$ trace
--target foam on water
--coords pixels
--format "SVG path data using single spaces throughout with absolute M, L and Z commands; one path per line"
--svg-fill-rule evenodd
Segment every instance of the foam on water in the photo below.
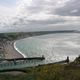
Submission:
M 20 51 L 16 46 L 16 42 L 14 42 L 14 46 L 15 50 L 19 52 L 24 58 L 28 57 Z
M 73 61 L 80 53 L 80 41 L 79 43 L 80 39 L 80 34 L 74 33 L 68 33 L 64 34 L 52 34 L 40 36 L 27 38 L 17 41 L 16 42 L 15 46 L 18 47 L 15 49 L 19 50 L 17 51 L 24 55 L 27 55 L 24 57 L 28 56 L 26 57 L 38 57 L 44 55 L 46 59 L 44 62 L 45 63 L 57 62 L 58 61 L 65 60 L 67 56 L 69 56 L 71 61 Z

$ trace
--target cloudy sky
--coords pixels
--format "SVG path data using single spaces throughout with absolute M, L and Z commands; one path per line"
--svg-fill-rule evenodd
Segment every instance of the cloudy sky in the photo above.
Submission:
M 58 29 L 56 30 L 61 29 L 78 29 L 79 31 L 80 27 L 79 29 L 80 23 L 80 0 L 0 0 L 0 32 L 13 31 L 26 31 L 43 30 L 53 30 Z

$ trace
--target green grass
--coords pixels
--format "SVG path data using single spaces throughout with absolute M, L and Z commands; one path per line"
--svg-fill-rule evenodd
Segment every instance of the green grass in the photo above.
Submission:
M 80 80 L 80 68 L 71 67 L 70 65 L 66 65 L 54 64 L 50 64 L 52 65 L 46 65 L 37 67 L 29 68 L 22 69 L 26 71 L 24 75 L 24 73 L 22 74 L 16 75 L 4 74 L 0 74 L 0 80 Z

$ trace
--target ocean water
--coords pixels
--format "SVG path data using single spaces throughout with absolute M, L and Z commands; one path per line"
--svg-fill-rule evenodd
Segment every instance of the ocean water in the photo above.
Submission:
M 78 33 L 58 33 L 56 34 L 50 34 L 38 36 L 32 37 L 27 38 L 19 40 L 15 42 L 16 49 L 21 53 L 24 54 L 24 57 L 39 57 L 43 55 L 45 56 L 45 60 L 41 63 L 50 63 L 59 61 L 64 60 L 65 60 L 68 55 L 71 61 L 73 61 L 79 54 L 80 56 L 80 34 Z

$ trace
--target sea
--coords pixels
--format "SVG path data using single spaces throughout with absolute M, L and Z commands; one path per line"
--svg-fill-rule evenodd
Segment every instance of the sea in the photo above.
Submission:
M 25 38 L 25 39 L 18 40 L 15 42 L 15 46 L 16 50 L 20 53 L 25 57 L 42 57 L 40 56 L 44 55 L 45 59 L 42 63 L 46 64 L 47 63 L 52 63 L 64 60 L 67 58 L 67 55 L 70 59 L 70 61 L 73 61 L 76 57 L 80 55 L 80 34 L 78 33 L 56 33 L 54 34 L 49 34 L 37 36 Z

